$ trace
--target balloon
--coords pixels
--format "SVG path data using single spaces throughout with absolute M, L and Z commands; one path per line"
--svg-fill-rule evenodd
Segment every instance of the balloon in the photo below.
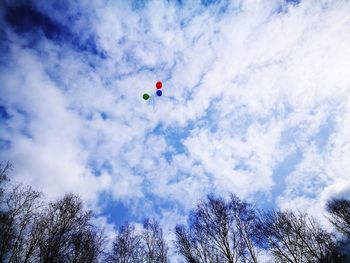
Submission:
M 161 89 L 163 85 L 161 81 L 157 81 L 159 82 L 156 82 L 156 90 L 157 88 L 156 95 L 158 96 L 162 96 L 162 91 Z M 143 99 L 145 100 L 149 100 L 151 96 L 147 93 L 144 93 L 143 95 Z
M 156 84 L 156 88 L 158 89 L 162 88 L 162 82 L 158 81 Z
M 150 98 L 149 94 L 145 93 L 143 95 L 143 99 L 146 100 L 148 100 Z

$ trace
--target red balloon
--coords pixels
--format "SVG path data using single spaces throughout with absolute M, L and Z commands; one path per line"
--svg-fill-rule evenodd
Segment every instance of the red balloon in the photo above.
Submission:
M 162 88 L 162 82 L 158 81 L 156 84 L 156 88 L 158 89 Z

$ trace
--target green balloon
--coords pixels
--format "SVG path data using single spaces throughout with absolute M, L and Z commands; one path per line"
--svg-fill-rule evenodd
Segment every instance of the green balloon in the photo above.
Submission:
M 145 93 L 144 95 L 143 93 L 143 98 L 144 100 L 148 100 L 150 98 L 149 94 Z

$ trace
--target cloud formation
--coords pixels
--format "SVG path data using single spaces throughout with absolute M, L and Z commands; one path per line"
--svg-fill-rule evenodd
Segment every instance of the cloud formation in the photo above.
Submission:
M 350 78 L 348 72 L 350 65 L 350 3 L 346 1 L 239 1 L 140 1 L 126 2 L 96 1 L 92 4 L 77 0 L 53 4 L 44 2 L 27 4 L 6 2 L 1 8 L 1 26 L 3 32 L 0 65 L 0 159 L 10 159 L 15 165 L 14 179 L 28 183 L 45 192 L 50 199 L 71 191 L 76 192 L 112 221 L 118 216 L 137 221 L 146 216 L 155 216 L 163 222 L 185 220 L 185 213 L 202 197 L 211 191 L 223 194 L 231 192 L 264 206 L 278 205 L 283 208 L 306 208 L 315 214 L 322 214 L 324 202 L 332 196 L 350 197 L 349 171 L 350 167 Z M 149 103 L 142 100 L 142 93 L 153 90 L 157 80 L 163 81 L 163 96 Z M 110 208 L 119 201 L 128 212 Z

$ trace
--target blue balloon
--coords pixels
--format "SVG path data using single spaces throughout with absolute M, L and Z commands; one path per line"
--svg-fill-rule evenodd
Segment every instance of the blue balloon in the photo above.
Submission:
M 156 94 L 159 96 L 162 96 L 162 91 L 161 90 L 157 90 Z

